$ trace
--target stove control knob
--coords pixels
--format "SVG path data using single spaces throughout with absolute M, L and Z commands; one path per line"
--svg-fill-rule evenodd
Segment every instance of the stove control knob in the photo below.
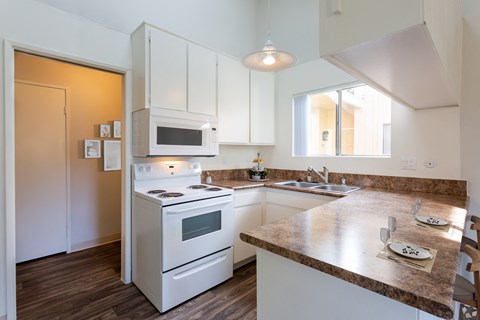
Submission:
M 145 170 L 147 171 L 145 172 L 151 172 L 152 169 L 151 166 L 147 165 Z
M 138 168 L 138 172 L 142 173 L 144 171 L 144 167 L 143 166 L 139 166 Z

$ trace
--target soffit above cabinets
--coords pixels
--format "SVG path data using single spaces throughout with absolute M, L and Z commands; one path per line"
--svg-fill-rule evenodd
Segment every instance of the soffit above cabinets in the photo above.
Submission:
M 415 109 L 452 106 L 456 106 L 459 102 L 447 77 L 445 69 L 432 41 L 426 25 L 422 23 L 388 35 L 345 49 L 324 57 L 325 59 L 363 81 L 390 96 L 399 102 Z
M 459 102 L 461 78 L 462 14 L 461 1 L 443 0 L 361 0 L 320 0 L 320 53 L 323 58 L 388 95 L 402 104 L 418 109 L 452 106 L 458 106 Z M 332 4 L 341 5 L 341 10 L 332 11 Z

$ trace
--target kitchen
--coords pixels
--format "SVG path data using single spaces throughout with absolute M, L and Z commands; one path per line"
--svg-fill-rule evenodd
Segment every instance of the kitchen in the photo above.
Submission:
M 305 5 L 282 2 L 283 10 L 278 11 L 272 1 L 272 29 L 281 39 L 273 41 L 291 53 L 302 47 L 310 54 L 299 55 L 302 64 L 276 74 L 276 120 L 277 134 L 275 147 L 221 145 L 219 157 L 201 159 L 203 170 L 247 168 L 251 165 L 252 156 L 260 152 L 271 168 L 283 168 L 304 170 L 310 165 L 319 168 L 324 165 L 332 171 L 368 174 L 423 177 L 450 179 L 464 179 L 468 181 L 471 212 L 478 212 L 480 193 L 476 178 L 479 170 L 476 165 L 480 157 L 475 145 L 477 133 L 478 105 L 475 93 L 479 64 L 476 58 L 478 54 L 478 5 L 473 1 L 464 1 L 464 8 L 462 94 L 460 108 L 431 109 L 418 111 L 405 107 L 392 108 L 392 158 L 291 158 L 291 147 L 290 112 L 292 95 L 355 80 L 323 60 L 318 59 L 318 2 L 305 0 Z M 131 17 L 119 18 L 111 13 L 108 6 L 93 11 L 103 14 L 103 18 L 89 17 L 93 21 L 32 1 L 15 1 L 2 3 L 1 18 L 1 37 L 20 47 L 52 54 L 56 52 L 71 59 L 76 58 L 102 66 L 114 67 L 127 73 L 131 68 L 129 42 L 131 32 L 146 18 L 135 16 L 132 8 L 122 8 Z M 255 31 L 255 18 L 250 16 L 248 12 L 256 12 L 256 3 L 241 4 L 235 1 L 223 3 L 213 1 L 202 4 L 191 4 L 188 10 L 170 5 L 159 12 L 159 18 L 147 17 L 154 24 L 195 41 L 240 57 L 264 44 L 265 32 Z M 11 267 L 8 233 L 0 255 L 0 270 L 7 275 L 0 279 L 2 288 L 11 288 Z M 1 230 L 8 230 L 11 220 L 8 214 L 8 185 L 4 180 L 1 192 L 7 196 L 1 200 Z M 415 155 L 418 160 L 417 171 L 400 170 L 400 158 L 406 155 Z M 7 314 L 8 306 L 12 307 L 12 291 L 1 291 L 0 296 L 0 315 Z M 422 165 L 423 160 L 436 159 L 439 165 L 431 171 Z M 78 46 L 80 40 L 89 37 L 89 46 Z M 132 123 L 124 116 L 127 136 Z M 292 23 L 309 16 L 308 24 Z M 2 168 L 9 163 L 6 151 L 6 158 L 2 160 Z M 131 154 L 128 145 L 126 151 L 127 162 Z M 6 141 L 2 148 L 8 147 L 9 136 L 5 136 Z M 289 28 L 284 27 L 285 20 L 292 22 Z M 125 197 L 124 207 L 129 207 L 129 199 Z M 214 27 L 221 23 L 222 31 Z M 128 167 L 123 174 L 129 176 Z M 302 36 L 288 35 L 293 32 Z M 302 37 L 305 43 L 298 43 Z M 115 29 L 108 28 L 101 25 L 111 26 Z

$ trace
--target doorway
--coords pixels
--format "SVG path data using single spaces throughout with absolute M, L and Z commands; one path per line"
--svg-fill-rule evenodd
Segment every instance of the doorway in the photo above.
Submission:
M 68 98 L 69 112 L 65 112 L 69 130 L 66 137 L 68 150 L 58 152 L 58 156 L 64 151 L 69 169 L 66 175 L 70 183 L 62 189 L 70 190 L 70 195 L 66 210 L 70 209 L 70 218 L 68 222 L 68 238 L 70 245 L 66 251 L 76 251 L 121 239 L 121 204 L 122 176 L 121 167 L 116 170 L 106 170 L 104 161 L 107 143 L 122 144 L 121 130 L 119 135 L 113 135 L 114 123 L 121 123 L 123 100 L 123 76 L 120 74 L 17 51 L 15 55 L 15 75 L 16 81 L 43 83 L 68 89 L 69 94 Z M 50 115 L 46 115 L 40 109 L 37 116 L 38 126 L 53 126 L 54 122 Z M 93 157 L 85 151 L 87 143 L 96 145 L 97 154 Z M 51 144 L 52 139 L 57 139 L 60 134 L 51 136 L 46 144 Z M 29 157 L 37 163 L 37 155 L 33 153 Z M 16 194 L 16 202 L 29 200 L 28 198 L 20 199 Z M 14 140 L 17 144 L 22 136 Z M 108 128 L 108 135 L 102 129 Z M 18 235 L 17 240 L 24 236 Z M 61 131 L 60 124 L 57 132 Z M 19 94 L 15 94 L 17 100 Z
M 39 84 L 15 81 L 15 141 L 16 235 L 16 259 L 17 263 L 67 251 L 67 191 L 69 187 L 67 177 L 67 132 L 66 113 L 67 89 Z
M 131 152 L 132 92 L 132 71 L 123 66 L 110 65 L 97 60 L 61 52 L 53 51 L 46 48 L 36 47 L 26 44 L 4 40 L 4 64 L 5 80 L 4 84 L 5 104 L 4 124 L 5 128 L 5 150 L 4 154 L 5 168 L 5 197 L 6 217 L 5 226 L 6 232 L 5 236 L 6 242 L 6 299 L 7 319 L 16 319 L 16 278 L 15 253 L 16 249 L 15 236 L 15 163 L 14 108 L 14 90 L 15 56 L 16 50 L 61 60 L 73 62 L 82 65 L 113 72 L 123 76 L 123 95 L 121 132 L 122 130 L 121 161 L 122 196 L 121 203 L 121 280 L 127 284 L 131 282 L 131 173 L 130 166 L 132 162 Z

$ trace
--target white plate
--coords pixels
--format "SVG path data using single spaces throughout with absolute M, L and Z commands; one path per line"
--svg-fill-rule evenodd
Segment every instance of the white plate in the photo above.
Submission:
M 428 216 L 416 216 L 415 219 L 423 223 L 431 225 L 444 226 L 448 225 L 449 223 L 448 221 L 434 217 Z
M 388 245 L 388 248 L 392 251 L 398 254 L 412 259 L 423 260 L 432 258 L 432 257 L 431 253 L 427 250 L 412 244 L 406 243 L 393 242 Z

